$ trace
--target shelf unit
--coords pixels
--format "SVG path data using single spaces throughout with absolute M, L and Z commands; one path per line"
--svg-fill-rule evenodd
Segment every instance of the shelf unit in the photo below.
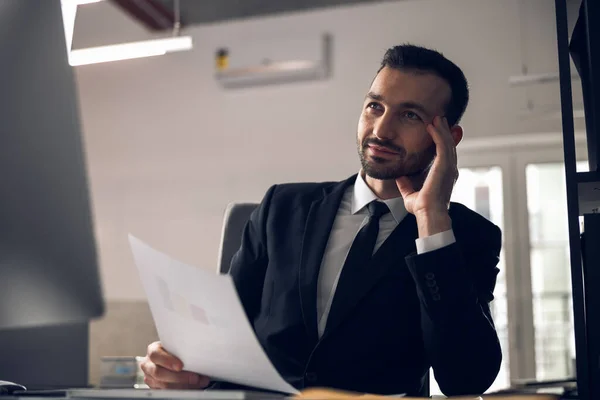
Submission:
M 600 35 L 589 22 L 600 17 L 600 3 L 596 0 L 583 0 L 579 22 L 585 22 L 585 28 L 582 32 L 585 38 L 587 58 L 581 60 L 590 73 L 591 79 L 583 79 L 588 147 L 588 155 L 590 163 L 590 172 L 578 173 L 576 169 L 576 160 L 570 63 L 569 32 L 567 13 L 567 0 L 555 0 L 560 87 L 562 114 L 564 157 L 565 165 L 571 273 L 572 282 L 577 368 L 577 383 L 580 400 L 600 400 L 600 230 L 600 172 L 598 166 L 600 130 Z M 580 229 L 579 216 L 584 216 L 584 234 Z

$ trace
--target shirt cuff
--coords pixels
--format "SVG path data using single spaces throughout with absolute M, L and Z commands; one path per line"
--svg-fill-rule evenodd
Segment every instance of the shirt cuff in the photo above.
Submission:
M 423 238 L 416 238 L 416 244 L 417 254 L 421 254 L 437 250 L 452 244 L 456 242 L 456 240 L 452 229 L 442 232 Z

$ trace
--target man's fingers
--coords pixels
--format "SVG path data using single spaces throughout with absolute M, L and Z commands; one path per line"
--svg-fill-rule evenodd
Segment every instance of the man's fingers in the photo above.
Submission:
M 144 378 L 144 382 L 152 389 L 165 389 L 166 387 L 166 383 L 160 382 L 151 377 L 145 374 Z
M 452 137 L 448 123 L 446 119 L 438 116 L 436 116 L 433 120 L 431 124 L 427 125 L 427 130 L 430 135 L 436 146 L 436 154 L 446 154 L 452 151 L 455 147 L 454 141 Z
M 193 384 L 171 383 L 167 383 L 167 388 L 170 389 L 178 389 L 182 390 L 197 389 L 204 389 L 208 386 L 210 382 L 208 378 L 204 376 L 199 376 L 200 378 L 197 383 Z
M 210 382 L 207 377 L 196 374 L 197 378 L 193 383 L 189 383 L 191 379 L 186 383 L 177 383 L 162 381 L 153 377 L 149 375 L 144 375 L 144 381 L 150 388 L 155 389 L 180 389 L 184 390 L 193 389 L 203 389 L 207 387 Z
M 435 117 L 431 124 L 427 124 L 427 131 L 430 135 L 436 147 L 436 155 L 440 155 L 445 153 L 447 147 L 437 126 L 437 121 L 439 117 Z
M 432 124 L 427 126 L 427 130 L 433 140 L 436 147 L 436 159 L 434 162 L 439 165 L 456 165 L 457 159 L 456 146 L 450 132 L 443 128 L 441 128 L 441 123 L 438 121 L 442 119 L 441 117 L 436 117 L 433 122 L 436 123 L 437 127 Z M 446 126 L 447 122 L 445 122 Z
M 154 342 L 148 346 L 147 355 L 141 363 L 140 361 L 140 367 L 144 373 L 144 380 L 149 387 L 156 389 L 201 389 L 205 388 L 209 385 L 210 381 L 208 377 L 189 371 L 183 371 L 183 362 L 165 350 L 162 346 L 160 342 Z
M 202 389 L 207 387 L 210 383 L 210 379 L 206 376 L 190 372 L 188 374 L 188 382 L 187 387 L 192 388 Z
M 164 367 L 173 371 L 181 371 L 183 368 L 183 362 L 173 355 L 167 352 L 162 346 L 160 342 L 154 342 L 148 346 L 148 358 L 155 364 Z
M 446 117 L 440 117 L 441 130 L 440 131 L 441 135 L 449 150 L 449 154 L 455 160 L 457 159 L 457 155 L 456 151 L 457 145 L 452 135 L 452 131 L 450 126 Z
M 198 382 L 197 374 L 190 372 L 185 371 L 177 372 L 168 369 L 150 362 L 140 365 L 145 374 L 156 380 L 161 382 L 172 383 L 190 384 L 194 384 Z
M 203 387 L 207 386 L 209 382 L 208 378 L 193 372 L 183 371 L 176 372 L 157 365 L 155 365 L 146 367 L 149 371 L 146 373 L 154 379 L 163 383 L 181 385 L 187 387 Z

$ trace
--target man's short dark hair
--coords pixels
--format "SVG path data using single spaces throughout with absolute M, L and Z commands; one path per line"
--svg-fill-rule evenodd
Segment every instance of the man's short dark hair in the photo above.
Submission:
M 446 106 L 446 116 L 450 126 L 459 123 L 466 109 L 469 98 L 469 93 L 468 84 L 465 76 L 461 69 L 455 64 L 443 56 L 440 52 L 411 44 L 403 44 L 391 48 L 387 50 L 381 63 L 378 73 L 384 68 L 387 67 L 409 72 L 422 73 L 432 73 L 444 79 L 449 85 L 451 89 L 451 98 L 449 102 Z

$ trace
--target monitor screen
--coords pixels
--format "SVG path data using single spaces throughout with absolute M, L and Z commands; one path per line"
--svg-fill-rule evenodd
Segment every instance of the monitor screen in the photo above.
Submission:
M 86 164 L 82 144 L 73 70 L 68 63 L 60 0 L 1 0 L 0 6 L 0 182 L 2 193 L 0 197 L 0 329 L 35 327 L 86 321 L 103 313 L 103 307 L 87 181 Z

